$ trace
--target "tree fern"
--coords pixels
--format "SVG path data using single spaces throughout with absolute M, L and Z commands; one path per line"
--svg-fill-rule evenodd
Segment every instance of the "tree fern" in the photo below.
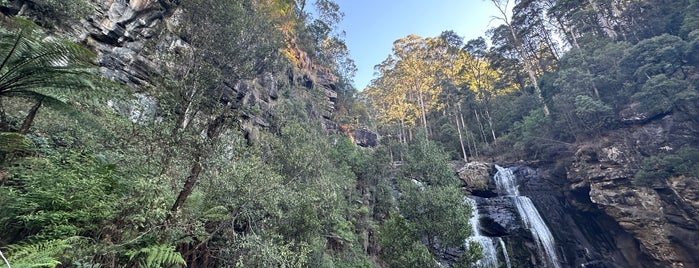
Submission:
M 162 245 L 152 245 L 148 247 L 136 250 L 132 250 L 127 253 L 131 261 L 135 261 L 141 268 L 171 267 L 179 264 L 186 265 L 185 261 L 178 251 L 176 251 L 174 246 Z
M 71 106 L 66 104 L 68 99 L 77 95 L 82 95 L 96 92 L 94 82 L 98 80 L 93 60 L 96 56 L 92 52 L 77 44 L 68 41 L 46 37 L 28 23 L 18 19 L 16 25 L 20 28 L 19 33 L 14 33 L 0 30 L 0 97 L 4 98 L 19 97 L 34 100 L 36 104 L 31 108 L 20 131 L 26 133 L 38 110 L 43 104 L 55 108 L 64 109 Z
M 7 258 L 12 267 L 13 268 L 42 267 L 55 267 L 61 264 L 58 260 L 58 256 L 62 256 L 66 249 L 70 248 L 70 238 L 68 239 L 63 239 L 47 241 L 31 244 L 12 245 L 8 246 Z M 6 268 L 8 264 L 1 264 L 0 268 Z

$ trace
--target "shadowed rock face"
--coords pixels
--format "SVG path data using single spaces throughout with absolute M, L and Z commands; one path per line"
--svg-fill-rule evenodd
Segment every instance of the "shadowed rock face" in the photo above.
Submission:
M 360 146 L 365 147 L 374 147 L 378 145 L 378 134 L 364 128 L 360 128 L 353 131 L 353 135 L 355 143 Z
M 560 262 L 562 267 L 652 267 L 651 258 L 641 251 L 638 241 L 602 210 L 595 208 L 586 192 L 573 194 L 567 190 L 566 179 L 547 175 L 541 170 L 523 166 L 512 168 L 517 178 L 520 194 L 530 198 L 553 234 Z M 486 188 L 471 192 L 478 205 L 480 216 L 480 232 L 486 236 L 503 238 L 506 242 L 513 267 L 540 267 L 537 258 L 537 246 L 529 230 L 525 228 L 510 197 L 498 196 L 491 179 L 485 182 Z M 588 205 L 584 211 L 571 203 L 583 203 Z M 468 169 L 461 168 L 461 173 L 466 173 Z M 494 173 L 486 163 L 489 172 Z
M 675 117 L 671 115 L 651 122 L 613 131 L 603 139 L 593 144 L 586 144 L 579 147 L 567 175 L 570 186 L 570 191 L 589 198 L 589 204 L 601 210 L 613 220 L 639 243 L 640 251 L 649 256 L 655 266 L 664 267 L 699 267 L 699 196 L 699 179 L 691 177 L 673 177 L 665 181 L 659 180 L 650 187 L 639 186 L 633 183 L 634 175 L 644 156 L 656 155 L 663 150 L 671 150 L 696 141 L 689 133 L 696 132 L 696 126 L 682 119 L 680 124 L 676 123 Z
M 589 203 L 589 197 L 583 196 L 575 196 L 566 191 L 565 178 L 558 178 L 551 176 L 545 176 L 537 170 L 527 167 L 521 167 L 514 170 L 520 182 L 520 192 L 531 198 L 554 235 L 564 266 L 577 267 L 647 267 L 650 259 L 638 250 L 638 244 L 632 236 L 627 233 L 611 218 L 598 209 L 592 209 L 582 210 L 572 205 L 572 203 Z M 573 201 L 573 198 L 583 199 Z

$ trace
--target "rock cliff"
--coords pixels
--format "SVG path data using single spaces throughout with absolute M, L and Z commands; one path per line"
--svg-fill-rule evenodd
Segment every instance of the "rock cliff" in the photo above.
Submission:
M 612 218 L 626 232 L 632 235 L 639 243 L 641 251 L 651 257 L 654 266 L 663 267 L 699 267 L 699 179 L 693 177 L 677 176 L 664 180 L 660 178 L 650 186 L 642 186 L 634 182 L 634 177 L 644 156 L 656 155 L 663 151 L 670 151 L 683 145 L 696 142 L 696 126 L 673 115 L 667 115 L 661 118 L 612 131 L 605 135 L 603 139 L 584 143 L 577 147 L 573 161 L 568 171 L 569 191 L 578 195 L 577 207 L 581 209 L 599 209 Z M 652 264 L 644 264 L 648 267 Z
M 102 75 L 130 88 L 135 92 L 147 95 L 150 87 L 157 86 L 165 70 L 177 69 L 170 60 L 175 52 L 191 50 L 191 46 L 186 39 L 177 34 L 177 28 L 181 22 L 182 10 L 177 1 L 159 0 L 86 0 L 91 6 L 92 14 L 74 23 L 55 23 L 49 30 L 58 35 L 84 45 L 97 53 L 97 59 Z M 327 128 L 333 130 L 337 128 L 330 119 L 335 108 L 337 77 L 329 70 L 313 64 L 306 54 L 301 50 L 292 52 L 297 58 L 292 62 L 298 62 L 297 66 L 289 66 L 289 70 L 276 73 L 264 73 L 253 79 L 230 81 L 225 80 L 218 88 L 227 98 L 238 100 L 239 105 L 259 108 L 261 113 L 245 115 L 243 125 L 249 133 L 253 127 L 265 127 L 273 104 L 283 89 L 294 88 L 320 94 L 325 97 L 326 102 L 309 104 L 309 116 L 322 120 Z M 40 11 L 34 9 L 31 1 L 17 0 L 10 3 L 12 7 L 1 11 L 6 15 L 15 15 L 20 14 L 34 20 L 45 19 Z M 296 44 L 286 44 L 290 47 L 297 49 Z M 293 42 L 294 38 L 286 41 Z

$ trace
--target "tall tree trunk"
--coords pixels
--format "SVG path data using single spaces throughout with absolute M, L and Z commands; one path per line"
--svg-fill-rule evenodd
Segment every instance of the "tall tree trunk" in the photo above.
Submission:
M 473 151 L 474 155 L 477 159 L 478 155 L 477 145 L 475 139 L 470 132 L 471 131 L 467 131 L 467 143 L 468 141 L 468 137 L 470 136 L 473 143 Z M 461 124 L 464 128 L 464 130 L 467 130 L 464 118 L 462 112 L 459 113 L 460 117 Z M 470 149 L 470 144 L 469 146 L 469 151 Z
M 610 38 L 615 40 L 616 39 L 618 35 L 616 31 L 614 29 L 610 20 L 607 16 L 607 15 L 603 13 L 602 9 L 599 7 L 598 3 L 594 0 L 589 0 L 589 2 L 595 14 L 598 19 L 598 21 L 603 32 L 607 34 Z
M 489 143 L 485 134 L 485 131 L 482 123 L 480 119 L 479 112 L 478 114 L 477 109 L 474 109 L 474 113 L 476 118 L 477 123 L 478 123 L 481 135 L 481 137 L 486 144 L 490 144 Z
M 541 103 L 543 112 L 546 117 L 550 116 L 550 112 L 548 106 L 544 100 L 542 92 L 538 84 L 538 81 L 534 67 L 531 62 L 532 59 L 527 54 L 524 49 L 523 45 L 518 36 L 514 27 L 509 19 L 507 15 L 507 5 L 509 4 L 509 0 L 504 5 L 497 0 L 491 0 L 502 15 L 502 18 L 500 18 L 505 24 L 508 28 L 513 39 L 514 44 L 516 52 L 517 52 L 525 65 L 525 69 L 534 87 L 536 96 L 540 103 Z
M 405 144 L 407 143 L 405 129 L 404 121 L 405 120 L 401 119 L 400 130 L 399 140 L 401 144 Z
M 30 110 L 28 114 L 25 118 L 21 127 L 19 131 L 22 134 L 27 134 L 43 102 L 44 101 L 40 98 Z
M 8 268 L 11 268 L 11 266 L 9 262 L 6 258 L 2 252 L 1 250 L 0 252 L 0 256 L 5 264 L 6 264 Z
M 231 109 L 230 102 L 216 118 L 208 122 L 207 127 L 201 132 L 207 134 L 206 138 L 202 138 L 201 144 L 196 147 L 194 152 L 192 166 L 183 186 L 179 193 L 177 198 L 170 211 L 172 212 L 168 216 L 168 220 L 173 216 L 184 203 L 191 194 L 196 184 L 203 169 L 201 162 L 202 155 L 206 154 L 205 149 L 209 146 L 214 143 L 223 132 L 226 125 L 226 120 L 229 116 L 229 110 Z
M 496 143 L 497 143 L 497 139 L 493 128 L 492 118 L 490 115 L 489 110 L 490 109 L 486 108 L 486 116 L 493 139 L 493 142 Z
M 0 131 L 8 131 L 9 129 L 9 124 L 7 120 L 7 116 L 2 100 L 2 98 L 0 98 Z
M 193 191 L 195 185 L 203 169 L 200 163 L 200 156 L 196 155 L 188 176 L 186 179 L 182 189 L 179 193 L 175 202 L 170 209 L 171 213 L 168 217 L 168 220 L 176 213 Z
M 428 140 L 430 139 L 428 138 L 430 134 L 428 129 L 426 117 L 426 111 L 424 102 L 424 98 L 422 90 L 420 90 L 418 94 L 418 99 L 420 106 L 422 119 L 425 133 L 425 139 Z
M 463 139 L 461 128 L 458 116 L 455 115 L 455 119 L 457 127 L 458 134 L 460 145 L 462 152 L 464 161 L 467 162 L 468 162 L 468 158 L 466 152 Z

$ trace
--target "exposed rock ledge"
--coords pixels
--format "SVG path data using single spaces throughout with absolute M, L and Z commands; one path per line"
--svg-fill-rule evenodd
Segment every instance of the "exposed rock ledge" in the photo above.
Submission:
M 52 29 L 56 34 L 87 46 L 97 53 L 100 72 L 104 76 L 130 88 L 138 93 L 148 94 L 149 87 L 156 86 L 161 79 L 164 68 L 176 71 L 179 67 L 168 61 L 174 53 L 190 50 L 190 45 L 176 34 L 176 29 L 181 22 L 182 11 L 174 1 L 142 0 L 89 0 L 94 7 L 94 13 L 77 23 L 58 25 L 56 29 Z M 322 120 L 328 129 L 335 128 L 334 124 L 330 119 L 334 110 L 337 93 L 335 89 L 338 78 L 325 69 L 313 65 L 303 51 L 296 51 L 306 64 L 289 73 L 288 77 L 274 77 L 267 72 L 254 79 L 242 81 L 223 81 L 219 88 L 228 98 L 238 100 L 240 105 L 258 107 L 262 110 L 262 114 L 249 119 L 243 124 L 248 128 L 267 125 L 266 121 L 274 101 L 279 97 L 279 87 L 288 83 L 310 90 L 322 92 L 327 99 L 327 103 L 318 104 L 314 109 L 314 116 Z M 25 15 L 39 17 L 44 14 L 24 8 L 27 1 L 15 1 L 16 7 L 8 9 L 9 15 L 14 15 L 18 12 L 26 12 Z
M 643 187 L 633 183 L 635 171 L 641 163 L 642 155 L 655 155 L 661 150 L 678 147 L 688 140 L 676 137 L 687 131 L 684 127 L 674 123 L 671 115 L 641 126 L 635 126 L 614 131 L 603 139 L 579 147 L 567 175 L 572 192 L 587 192 L 591 202 L 617 221 L 622 228 L 638 240 L 644 252 L 654 259 L 654 265 L 660 267 L 699 267 L 699 179 L 691 177 L 673 177 L 665 181 L 660 180 L 652 187 Z

